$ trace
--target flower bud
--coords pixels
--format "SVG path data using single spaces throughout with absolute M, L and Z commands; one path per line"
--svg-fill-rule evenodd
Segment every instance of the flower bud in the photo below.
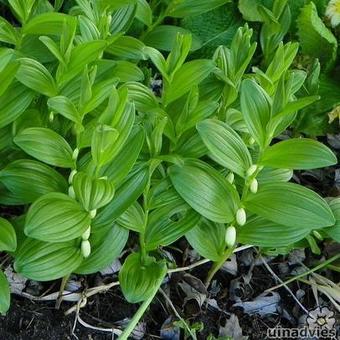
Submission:
M 229 183 L 233 184 L 235 177 L 233 172 L 230 172 L 227 176 L 226 178 Z
M 70 174 L 68 180 L 69 184 L 72 184 L 74 176 L 77 174 L 77 170 L 73 169 Z
M 91 246 L 89 241 L 87 240 L 83 240 L 81 244 L 81 252 L 84 258 L 87 258 L 91 253 Z
M 250 137 L 248 143 L 249 141 L 249 145 L 253 145 L 255 143 L 255 139 L 252 137 Z
M 236 221 L 238 225 L 243 226 L 246 222 L 247 218 L 246 216 L 246 212 L 244 208 L 241 208 L 237 210 L 236 215 Z
M 250 166 L 249 170 L 248 168 L 246 175 L 247 173 L 247 177 L 249 177 L 253 175 L 257 170 L 257 165 L 253 164 L 255 165 Z
M 51 124 L 54 120 L 54 114 L 52 110 L 49 114 L 49 121 Z
M 68 194 L 71 198 L 75 198 L 75 192 L 73 186 L 71 186 L 73 185 L 69 186 L 68 190 Z
M 251 182 L 250 185 L 250 191 L 255 194 L 257 193 L 258 189 L 258 183 L 257 179 L 254 178 Z
M 226 245 L 230 248 L 234 246 L 236 242 L 236 228 L 233 226 L 229 226 L 226 231 L 225 238 Z
M 322 235 L 317 231 L 315 230 L 314 229 L 313 234 L 318 240 L 322 241 L 323 239 Z
M 73 152 L 72 157 L 73 160 L 77 160 L 79 153 L 79 149 L 77 148 L 75 148 Z
M 91 219 L 95 218 L 97 213 L 97 209 L 94 209 L 90 211 L 90 217 Z
M 91 232 L 91 226 L 89 226 L 86 231 L 82 234 L 82 238 L 84 241 L 89 239 Z

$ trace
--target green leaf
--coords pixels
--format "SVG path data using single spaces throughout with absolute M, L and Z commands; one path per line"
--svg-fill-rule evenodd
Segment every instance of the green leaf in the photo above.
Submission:
M 143 166 L 135 172 L 131 174 L 121 186 L 117 190 L 114 198 L 104 209 L 100 211 L 96 218 L 94 219 L 93 224 L 97 226 L 105 226 L 110 225 L 114 221 L 132 204 L 133 204 L 143 192 L 149 180 L 149 169 L 147 166 Z
M 282 168 L 297 169 L 301 170 L 306 169 L 312 169 L 330 166 L 337 163 L 337 159 L 333 152 L 327 147 L 321 143 L 311 139 L 299 139 L 295 138 L 280 142 L 266 149 L 264 154 L 259 164 L 275 168 Z
M 40 128 L 28 128 L 20 132 L 14 139 L 15 144 L 16 144 L 28 154 L 48 164 L 55 166 L 67 168 L 72 168 L 74 164 L 72 157 L 73 151 L 65 139 L 54 131 L 47 128 Z
M 322 20 L 318 15 L 314 2 L 310 2 L 302 8 L 297 21 L 298 34 L 302 53 L 318 59 L 329 68 L 335 60 L 337 53 L 337 47 L 338 45 L 337 40 L 330 30 L 326 26 Z
M 136 65 L 135 64 L 128 61 L 120 60 L 115 62 L 117 63 L 116 64 L 114 68 L 114 73 L 115 77 L 119 78 L 120 83 L 126 82 L 133 81 L 143 81 L 144 79 L 144 74 L 140 68 Z
M 290 169 L 275 169 L 267 167 L 264 167 L 259 173 L 256 178 L 257 179 L 259 184 L 271 183 L 276 182 L 286 182 L 290 181 L 293 176 L 293 171 Z
M 114 187 L 112 183 L 108 180 L 104 178 L 95 178 L 83 172 L 78 172 L 74 177 L 72 183 L 77 199 L 86 211 L 90 211 L 94 209 L 98 209 L 104 206 L 109 203 L 112 199 L 114 195 Z
M 275 247 L 275 248 L 288 246 L 301 240 L 307 236 L 311 231 L 309 227 L 301 227 L 282 225 L 270 221 L 258 216 L 254 216 L 249 218 L 245 225 L 237 229 L 237 241 L 243 244 L 248 244 L 263 247 Z
M 70 58 L 69 62 L 65 71 L 62 73 L 60 81 L 63 85 L 71 80 L 80 73 L 84 70 L 85 66 L 91 63 L 97 59 L 105 49 L 107 45 L 106 41 L 101 40 L 93 41 L 82 43 L 73 48 Z
M 23 34 L 32 34 L 41 36 L 42 35 L 54 35 L 58 36 L 62 35 L 65 27 L 71 31 L 72 31 L 72 27 L 77 25 L 77 18 L 66 14 L 60 13 L 51 12 L 49 13 L 44 13 L 36 16 L 29 21 L 23 28 Z
M 130 100 L 134 102 L 137 110 L 144 112 L 153 112 L 159 110 L 159 104 L 156 97 L 150 89 L 144 85 L 136 82 L 128 82 L 122 86 L 126 87 L 128 91 L 128 95 Z
M 81 236 L 87 229 L 91 222 L 89 213 L 82 209 L 80 205 L 72 198 L 62 193 L 50 193 L 43 196 L 34 202 L 29 209 L 26 217 L 25 230 L 26 235 L 33 238 L 48 242 L 62 242 L 69 241 Z
M 151 26 L 153 18 L 152 19 L 153 13 L 152 15 L 152 10 L 149 4 L 146 0 L 138 0 L 137 3 L 136 18 L 139 20 L 147 26 Z
M 166 246 L 176 241 L 197 224 L 201 216 L 191 209 L 180 197 L 177 201 L 173 201 L 172 203 L 153 211 L 149 215 L 148 222 L 145 233 L 145 242 L 147 250 L 153 250 L 160 246 Z
M 102 176 L 107 176 L 114 184 L 116 186 L 120 185 L 127 175 L 135 163 L 140 153 L 144 143 L 145 137 L 145 132 L 143 128 L 139 126 L 133 127 L 133 129 L 127 140 L 121 150 L 112 162 L 108 163 L 102 168 L 101 173 Z
M 31 89 L 35 91 L 43 94 L 50 97 L 57 95 L 58 90 L 53 78 L 47 69 L 41 64 L 37 61 L 29 58 L 19 58 L 20 66 L 16 74 L 16 78 L 22 83 Z
M 55 112 L 60 114 L 66 118 L 78 124 L 81 124 L 82 119 L 80 114 L 75 106 L 70 99 L 64 96 L 57 96 L 48 99 L 47 103 L 50 109 Z
M 96 128 L 92 136 L 91 148 L 91 152 L 94 163 L 99 167 L 112 160 L 112 150 L 113 150 L 119 135 L 119 132 L 114 128 L 108 125 L 100 124 Z
M 5 18 L 1 17 L 0 18 L 0 41 L 6 43 L 13 45 L 17 45 L 19 40 L 18 36 L 18 32 L 16 30 Z
M 120 216 L 117 220 L 117 224 L 125 228 L 139 233 L 144 232 L 145 222 L 145 215 L 143 209 L 140 204 L 136 201 L 126 210 Z
M 2 81 L 0 87 L 0 96 L 2 96 L 11 84 L 14 79 L 16 75 L 16 73 L 19 67 L 19 63 L 17 61 L 13 61 L 8 63 L 3 70 L 0 71 L 0 79 L 2 79 Z M 0 57 L 1 59 L 1 55 Z
M 335 217 L 335 224 L 329 228 L 325 228 L 324 230 L 326 234 L 337 242 L 340 242 L 340 197 L 333 199 L 329 202 L 329 205 Z
M 117 225 L 113 225 L 109 230 L 106 229 L 92 230 L 91 235 L 89 239 L 91 246 L 91 253 L 89 257 L 87 257 L 75 271 L 76 273 L 81 274 L 89 274 L 97 272 L 104 269 L 114 262 L 113 261 L 119 257 L 125 246 L 128 239 L 129 234 L 128 230 Z
M 248 21 L 255 21 L 259 22 L 263 21 L 262 15 L 260 14 L 259 10 L 259 6 L 269 3 L 269 1 L 263 0 L 239 0 L 238 7 L 243 16 L 244 19 Z
M 327 203 L 317 194 L 311 190 L 296 184 L 290 183 L 271 183 L 261 185 L 257 193 L 249 195 L 245 203 L 247 209 L 260 216 L 276 223 L 288 226 L 293 226 L 297 228 L 309 228 L 310 230 L 322 228 L 333 225 L 335 221 L 333 214 Z
M 133 37 L 127 36 L 120 37 L 113 43 L 108 46 L 105 51 L 110 54 L 121 59 L 131 59 L 140 60 L 144 58 L 143 50 L 145 46 L 143 42 Z
M 0 314 L 4 315 L 9 310 L 10 306 L 10 289 L 9 284 L 6 277 L 4 273 L 0 270 Z
M 179 0 L 177 1 L 172 1 L 169 6 L 167 10 L 167 15 L 173 17 L 182 18 L 188 16 L 199 15 L 214 9 L 215 8 L 223 5 L 231 1 L 229 0 L 212 0 L 208 1 L 204 0 Z
M 239 198 L 236 191 L 227 180 L 214 169 L 203 162 L 187 160 L 183 165 L 174 165 L 169 168 L 169 174 L 172 182 L 176 190 L 185 201 L 195 210 L 203 216 L 213 221 L 221 223 L 229 223 L 234 219 L 238 204 Z
M 239 135 L 227 124 L 216 120 L 208 119 L 197 124 L 197 129 L 203 141 L 209 150 L 210 152 L 210 157 L 218 163 L 223 166 L 242 177 L 245 177 L 247 171 L 252 164 L 252 160 L 249 152 L 245 144 Z
M 176 41 L 178 34 L 189 34 L 191 32 L 181 27 L 176 26 L 164 25 L 159 25 L 150 32 L 144 37 L 143 41 L 145 45 L 153 47 L 157 49 L 167 51 L 171 51 Z M 192 38 L 192 42 L 191 51 L 198 50 L 202 46 L 201 42 L 197 36 L 193 35 Z
M 186 237 L 190 245 L 203 257 L 215 262 L 220 261 L 224 254 L 226 246 L 225 241 L 226 227 L 222 224 L 215 223 L 207 220 L 203 218 L 196 226 L 186 233 Z
M 11 252 L 15 251 L 17 246 L 17 242 L 15 230 L 13 227 L 10 222 L 9 222 L 5 219 L 0 217 L 0 251 L 6 251 Z
M 240 102 L 241 108 L 242 113 L 249 132 L 258 144 L 262 147 L 264 147 L 267 141 L 266 128 L 271 116 L 271 102 L 269 97 L 265 91 L 254 81 L 249 79 L 245 79 L 242 83 L 241 88 Z
M 149 298 L 154 292 L 155 288 L 159 286 L 166 274 L 167 270 L 165 262 L 156 262 L 154 258 L 149 257 L 147 263 L 141 263 L 140 253 L 133 253 L 127 257 L 119 273 L 119 280 L 124 296 L 129 303 L 136 303 L 141 302 Z
M 208 60 L 195 60 L 186 63 L 174 74 L 173 79 L 170 85 L 166 88 L 165 93 L 165 101 L 167 105 L 185 94 L 190 91 L 192 87 L 201 83 L 204 79 L 208 77 L 215 67 L 214 61 Z
M 0 128 L 6 126 L 16 120 L 28 107 L 31 103 L 35 95 L 33 91 L 26 89 L 28 88 L 15 80 L 0 97 L 1 106 L 0 111 Z
M 28 19 L 35 1 L 36 0 L 27 0 L 23 1 L 19 0 L 8 0 L 8 1 L 13 12 L 19 19 L 21 23 L 25 23 Z
M 49 243 L 27 238 L 18 251 L 15 257 L 14 267 L 15 271 L 32 280 L 41 281 L 49 281 L 58 279 L 70 274 L 81 264 L 83 257 L 81 254 L 80 247 L 76 247 L 75 242 L 53 243 Z
M 63 176 L 58 173 L 57 171 L 42 163 L 32 160 L 17 160 L 8 164 L 5 168 L 0 171 L 0 180 L 6 187 L 9 190 L 20 200 L 26 203 L 31 203 L 41 196 L 50 192 L 66 192 L 68 187 L 67 183 Z

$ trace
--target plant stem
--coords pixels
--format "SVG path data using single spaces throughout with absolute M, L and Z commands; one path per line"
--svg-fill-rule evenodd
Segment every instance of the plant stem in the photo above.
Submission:
M 118 340 L 127 340 L 140 320 L 143 316 L 146 310 L 149 306 L 153 300 L 153 299 L 157 293 L 163 281 L 164 276 L 163 276 L 159 279 L 158 284 L 156 284 L 152 293 L 149 298 L 144 301 L 130 321 L 127 327 L 124 331 L 118 338 Z
M 70 273 L 62 278 L 62 280 L 59 291 L 58 297 L 56 301 L 55 308 L 58 309 L 60 308 L 61 303 L 63 299 L 63 293 L 65 289 L 65 287 L 69 279 L 70 275 Z
M 219 261 L 215 262 L 214 263 L 209 272 L 205 283 L 207 288 L 210 284 L 212 279 L 214 276 L 220 269 L 223 265 L 233 253 L 235 248 L 236 247 L 229 247 L 231 248 L 227 248 L 223 256 Z

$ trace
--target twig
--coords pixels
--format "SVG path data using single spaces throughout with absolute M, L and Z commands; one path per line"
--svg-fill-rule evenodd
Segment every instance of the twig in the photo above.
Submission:
M 122 331 L 118 329 L 114 328 L 104 328 L 93 326 L 89 324 L 80 318 L 80 317 L 78 314 L 77 320 L 81 325 L 87 328 L 94 330 L 111 333 L 119 336 L 120 335 L 122 334 Z
M 290 288 L 283 282 L 271 268 L 267 263 L 264 258 L 260 255 L 260 258 L 262 262 L 267 269 L 277 281 L 281 283 L 286 290 L 290 293 L 293 298 L 306 314 L 308 314 L 308 310 L 304 307 L 294 294 Z
M 164 291 L 160 288 L 159 290 L 160 292 L 164 297 L 175 314 L 178 319 L 182 322 L 187 330 L 194 340 L 196 340 L 196 336 L 192 331 L 186 322 L 181 316 L 176 309 L 171 300 Z
M 337 255 L 336 255 L 326 261 L 321 263 L 315 267 L 305 272 L 293 277 L 290 279 L 276 286 L 270 288 L 265 291 L 265 292 L 269 292 L 277 289 L 280 288 L 285 285 L 289 285 L 288 284 L 315 272 L 323 268 L 329 264 L 340 258 L 340 254 L 339 254 Z

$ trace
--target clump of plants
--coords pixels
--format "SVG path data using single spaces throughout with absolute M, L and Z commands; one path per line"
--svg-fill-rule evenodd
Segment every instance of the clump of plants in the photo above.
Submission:
M 120 256 L 130 236 L 139 241 L 126 259 L 118 275 L 121 289 L 128 303 L 144 303 L 122 338 L 127 337 L 154 297 L 172 264 L 161 250 L 184 236 L 194 250 L 214 263 L 207 275 L 207 285 L 238 245 L 255 245 L 263 252 L 281 254 L 300 247 L 316 249 L 318 240 L 328 238 L 340 241 L 340 200 L 326 201 L 315 192 L 291 181 L 294 171 L 332 166 L 338 162 L 335 156 L 323 143 L 307 138 L 281 139 L 282 133 L 296 121 L 300 111 L 320 99 L 315 90 L 318 86 L 319 62 L 308 72 L 292 67 L 300 45 L 295 42 L 282 43 L 287 27 L 285 14 L 289 9 L 287 2 L 277 2 L 272 13 L 282 21 L 263 24 L 260 47 L 254 42 L 253 31 L 247 24 L 238 28 L 228 46 L 219 46 L 210 59 L 192 58 L 195 40 L 191 34 L 177 30 L 170 52 L 162 52 L 147 43 L 153 28 L 159 25 L 160 18 L 202 14 L 222 5 L 228 1 L 142 1 L 122 0 L 77 1 L 66 14 L 61 12 L 62 2 L 8 0 L 13 20 L 0 19 L 0 122 L 1 169 L 0 174 L 0 202 L 3 206 L 20 207 L 21 215 L 0 220 L 0 249 L 12 257 L 17 272 L 32 280 L 47 281 L 63 278 L 64 283 L 71 273 L 90 274 L 105 268 Z M 0 312 L 5 313 L 9 307 L 9 287 L 4 274 L 0 272 Z M 261 50 L 265 60 L 260 64 L 254 63 L 254 53 Z M 152 91 L 154 78 L 161 79 L 160 93 Z M 158 38 L 168 44 L 167 35 Z M 141 31 L 137 38 L 135 32 L 136 26 Z

